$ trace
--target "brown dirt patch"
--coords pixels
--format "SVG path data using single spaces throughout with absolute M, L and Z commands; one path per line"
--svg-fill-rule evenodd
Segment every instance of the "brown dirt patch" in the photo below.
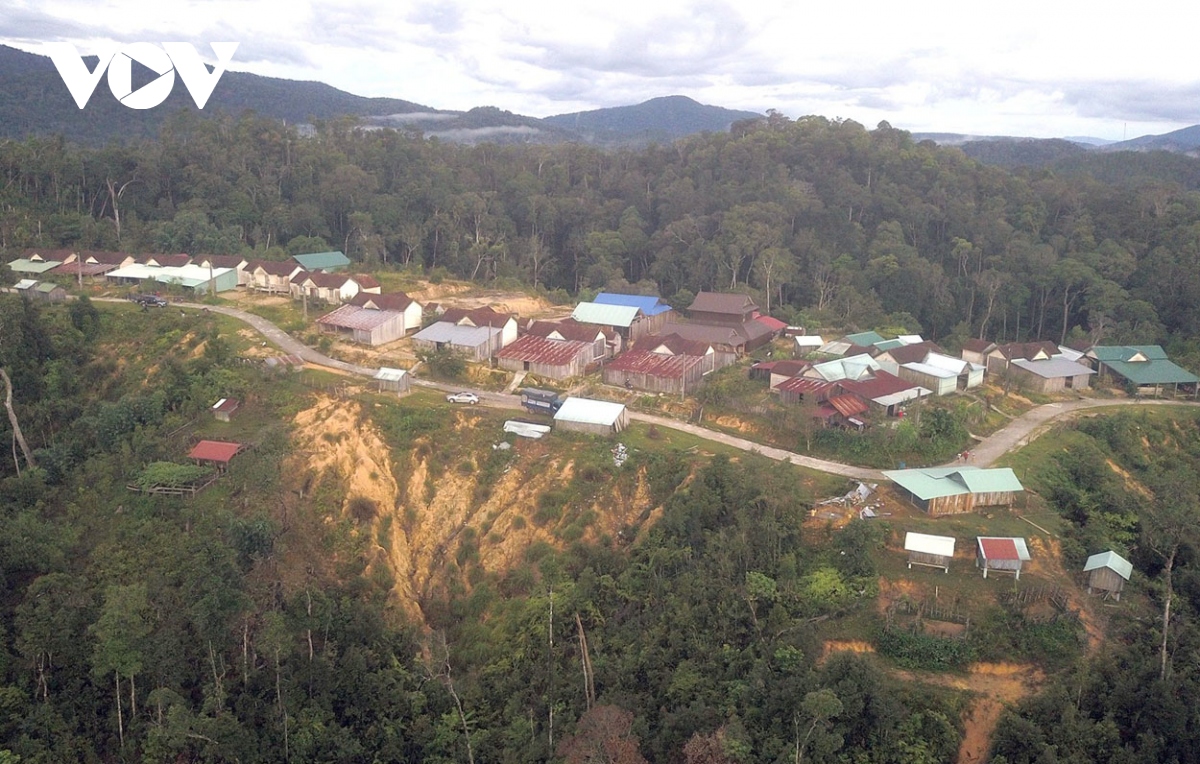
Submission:
M 1106 463 L 1115 473 L 1121 477 L 1126 488 L 1137 493 L 1147 499 L 1153 500 L 1155 495 L 1144 485 L 1137 480 L 1134 476 L 1111 459 L 1107 459 Z
M 875 647 L 868 642 L 856 640 L 828 640 L 824 642 L 820 662 L 823 662 L 834 653 L 843 652 L 851 652 L 859 654 L 875 653 Z

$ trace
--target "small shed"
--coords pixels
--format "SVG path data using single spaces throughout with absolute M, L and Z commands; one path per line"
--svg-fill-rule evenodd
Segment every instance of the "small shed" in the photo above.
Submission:
M 234 414 L 240 407 L 240 400 L 229 398 L 220 398 L 211 408 L 215 418 L 220 421 L 229 422 Z
M 67 291 L 63 286 L 50 282 L 41 282 L 32 290 L 35 297 L 40 300 L 53 303 L 64 302 L 67 298 Z
M 1031 559 L 1025 539 L 1014 537 L 977 537 L 977 566 L 983 570 L 983 577 L 987 578 L 989 570 L 1013 573 L 1018 581 L 1023 563 Z
M 1096 590 L 1103 591 L 1106 597 L 1111 595 L 1115 600 L 1119 601 L 1121 592 L 1132 573 L 1132 564 L 1114 551 L 1107 552 L 1091 555 L 1087 560 L 1083 569 L 1088 575 L 1088 593 L 1092 594 Z
M 213 466 L 222 471 L 226 470 L 230 461 L 239 453 L 246 448 L 245 444 L 206 440 L 200 440 L 191 450 L 187 456 L 198 464 L 203 465 Z
M 953 557 L 955 541 L 953 537 L 939 536 L 906 531 L 904 548 L 908 553 L 908 568 L 911 569 L 914 564 L 942 568 L 947 574 L 949 570 L 949 564 Z
M 411 380 L 409 375 L 404 369 L 381 367 L 373 377 L 378 383 L 380 392 L 395 392 L 402 396 L 411 391 Z
M 555 426 L 567 431 L 573 431 L 605 436 L 613 435 L 620 432 L 628 426 L 629 420 L 628 413 L 624 404 L 583 398 L 571 397 L 564 402 L 554 416 Z

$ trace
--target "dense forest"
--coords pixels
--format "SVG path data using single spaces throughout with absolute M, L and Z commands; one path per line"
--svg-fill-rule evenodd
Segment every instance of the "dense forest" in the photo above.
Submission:
M 897 326 L 945 338 L 1184 342 L 1200 333 L 1200 160 L 1174 155 L 1122 153 L 1097 157 L 1095 177 L 1084 160 L 1061 172 L 991 168 L 881 123 L 874 131 L 850 121 L 779 116 L 735 124 L 732 130 L 638 150 L 604 151 L 580 145 L 463 147 L 390 130 L 360 130 L 351 119 L 323 122 L 309 138 L 279 123 L 250 116 L 209 118 L 182 111 L 168 122 L 157 141 L 92 150 L 47 137 L 0 144 L 0 247 L 14 254 L 30 247 L 255 254 L 267 258 L 314 248 L 337 247 L 367 266 L 418 268 L 486 282 L 505 280 L 571 293 L 602 287 L 655 290 L 678 304 L 700 289 L 750 289 L 773 314 L 818 326 Z
M 583 455 L 573 478 L 530 510 L 531 522 L 579 495 L 601 495 L 642 474 L 656 520 L 622 534 L 579 533 L 530 547 L 501 572 L 477 564 L 480 539 L 467 533 L 445 551 L 444 579 L 416 615 L 396 605 L 389 571 L 369 563 L 383 532 L 362 521 L 381 508 L 345 503 L 332 489 L 306 492 L 287 423 L 314 393 L 291 380 L 267 380 L 236 358 L 236 337 L 214 317 L 93 305 L 86 299 L 48 308 L 0 294 L 0 355 L 32 453 L 0 460 L 0 763 L 193 762 L 800 762 L 858 764 L 954 761 L 963 732 L 964 694 L 899 676 L 889 667 L 961 669 L 965 660 L 1019 660 L 1047 673 L 1045 688 L 1001 720 L 992 762 L 1192 762 L 1200 751 L 1196 547 L 1200 454 L 1196 419 L 1138 413 L 1090 419 L 1050 436 L 1027 468 L 1031 486 L 1062 516 L 1062 559 L 1073 565 L 1100 545 L 1126 553 L 1137 567 L 1129 595 L 1099 648 L 1084 652 L 1078 628 L 1034 625 L 1003 609 L 990 614 L 963 644 L 883 633 L 875 611 L 883 528 L 858 521 L 837 532 L 801 524 L 814 492 L 795 469 L 759 460 L 644 452 L 619 473 L 602 445 L 565 441 Z M 1192 160 L 1172 158 L 1169 176 L 1136 154 L 1105 157 L 1104 171 L 1127 181 L 1100 180 L 1084 171 L 1012 173 L 982 165 L 886 126 L 777 117 L 647 150 L 603 152 L 576 145 L 466 148 L 340 121 L 321 124 L 312 138 L 258 118 L 202 120 L 183 113 L 153 143 L 91 150 L 48 138 L 0 143 L 0 247 L 255 253 L 258 257 L 338 247 L 367 268 L 397 268 L 574 293 L 605 287 L 656 289 L 678 305 L 700 289 L 748 290 L 776 315 L 821 326 L 902 327 L 943 339 L 1037 337 L 1167 342 L 1194 354 L 1200 327 L 1200 193 Z M 233 392 L 256 402 L 252 449 L 218 485 L 191 502 L 129 491 L 148 466 L 171 460 L 214 398 Z M 499 469 L 496 453 L 467 454 L 464 436 L 430 440 L 451 425 L 431 406 L 372 403 L 370 416 L 395 453 L 423 453 L 447 474 Z M 824 629 L 849 622 L 884 655 L 822 654 Z

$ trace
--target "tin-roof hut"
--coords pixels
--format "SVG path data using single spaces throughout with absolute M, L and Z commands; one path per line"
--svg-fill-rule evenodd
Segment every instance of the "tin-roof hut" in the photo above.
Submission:
M 955 541 L 953 537 L 938 536 L 906 531 L 904 548 L 908 553 L 908 568 L 912 569 L 913 564 L 941 568 L 948 574 L 949 564 L 953 557 Z
M 1023 563 L 1031 559 L 1025 539 L 1014 537 L 977 537 L 977 566 L 983 570 L 983 577 L 987 578 L 989 570 L 1013 573 L 1018 581 Z
M 1111 596 L 1119 602 L 1121 593 L 1132 572 L 1132 564 L 1114 551 L 1107 552 L 1091 555 L 1087 560 L 1083 569 L 1088 574 L 1088 593 L 1091 594 L 1095 591 L 1104 592 L 1105 597 Z

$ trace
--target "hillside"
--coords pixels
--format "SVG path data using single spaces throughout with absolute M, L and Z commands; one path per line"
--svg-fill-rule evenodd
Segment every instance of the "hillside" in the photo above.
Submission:
M 762 118 L 762 114 L 701 104 L 688 97 L 675 95 L 657 98 L 635 105 L 556 115 L 545 118 L 544 122 L 582 134 L 601 142 L 634 142 L 668 141 L 699 132 L 725 132 L 735 121 Z

